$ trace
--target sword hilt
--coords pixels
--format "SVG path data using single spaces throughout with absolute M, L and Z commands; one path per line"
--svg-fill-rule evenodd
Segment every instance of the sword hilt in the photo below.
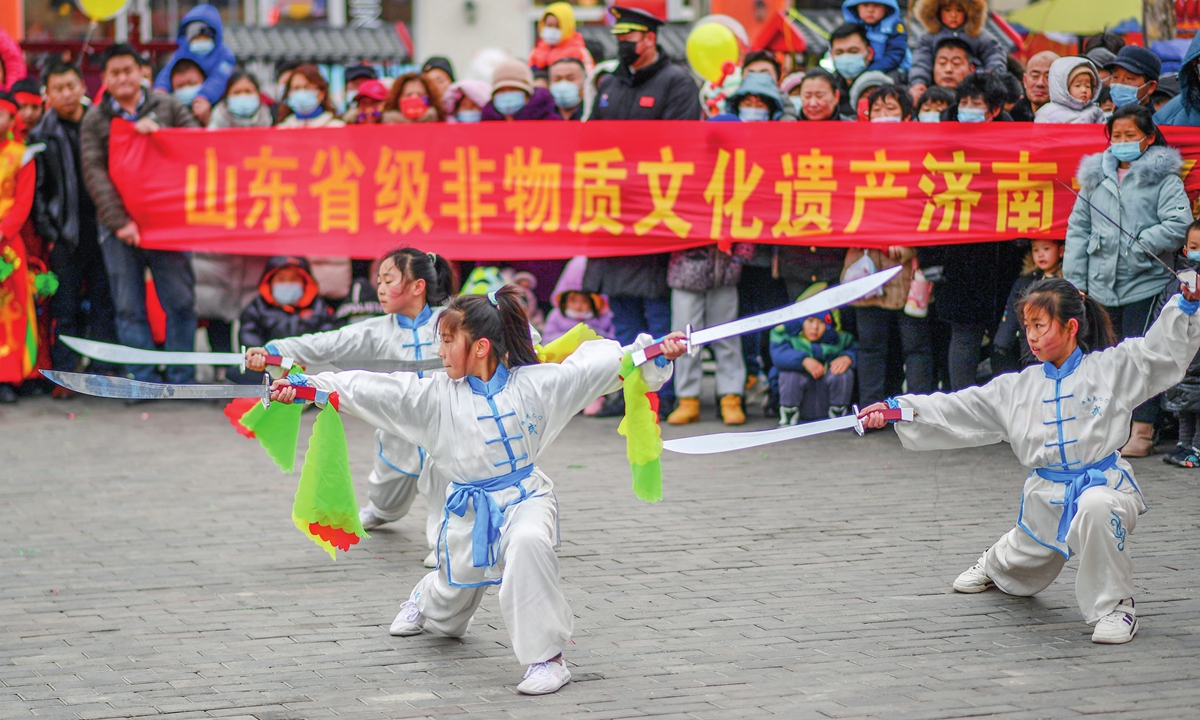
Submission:
M 335 410 L 338 410 L 340 405 L 338 393 L 321 390 L 315 387 L 309 386 L 293 386 L 296 392 L 296 399 L 315 403 L 321 405 L 328 404 L 332 404 Z
M 264 359 L 264 364 L 268 367 L 277 367 L 284 371 L 280 375 L 280 377 L 284 376 L 295 364 L 295 359 L 285 356 L 272 354 L 267 354 Z M 242 373 L 246 373 L 246 364 L 245 359 L 247 348 L 244 346 L 241 347 L 242 361 L 239 367 Z
M 885 421 L 894 422 L 912 422 L 914 415 L 913 408 L 905 408 L 890 408 L 874 412 L 881 412 Z M 861 422 L 869 413 L 859 413 L 856 405 L 855 412 Z
M 645 348 L 632 353 L 632 359 L 635 367 L 643 365 L 651 360 L 664 355 L 663 346 L 666 336 L 655 339 L 653 343 Z M 698 350 L 698 346 L 694 351 L 691 344 L 692 327 L 689 323 L 684 330 L 685 336 L 684 341 L 687 347 L 688 353 L 694 355 Z

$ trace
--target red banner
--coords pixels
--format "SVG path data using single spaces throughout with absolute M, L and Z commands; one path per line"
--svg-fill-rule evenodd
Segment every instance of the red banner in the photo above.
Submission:
M 459 259 L 533 259 L 636 254 L 677 250 L 711 243 L 750 242 L 848 247 L 945 244 L 1027 237 L 1063 238 L 1074 197 L 1068 190 L 1081 157 L 1106 147 L 1102 126 L 1022 124 L 712 123 L 690 122 L 488 123 L 477 125 L 390 125 L 303 129 L 166 130 L 142 137 L 120 120 L 113 126 L 110 169 L 147 248 L 262 254 L 304 254 L 372 258 L 404 243 Z M 1185 178 L 1194 197 L 1200 181 L 1189 176 L 1200 153 L 1200 130 L 1170 131 L 1169 139 L 1185 148 Z

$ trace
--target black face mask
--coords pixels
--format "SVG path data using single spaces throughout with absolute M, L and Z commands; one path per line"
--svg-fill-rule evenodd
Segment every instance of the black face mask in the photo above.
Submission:
M 621 64 L 630 67 L 638 60 L 639 54 L 637 51 L 637 42 L 627 40 L 618 42 L 618 57 Z

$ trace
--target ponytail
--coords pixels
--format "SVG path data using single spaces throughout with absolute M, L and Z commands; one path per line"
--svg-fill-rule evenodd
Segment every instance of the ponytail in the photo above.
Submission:
M 454 292 L 453 270 L 448 261 L 443 257 L 433 253 L 426 253 L 411 247 L 406 247 L 389 252 L 383 256 L 383 260 L 390 259 L 407 282 L 412 282 L 419 279 L 425 281 L 427 305 L 435 306 L 443 305 Z
M 1116 340 L 1110 319 L 1105 309 L 1092 297 L 1083 295 L 1069 282 L 1061 278 L 1045 278 L 1032 283 L 1018 303 L 1016 310 L 1018 319 L 1023 323 L 1028 309 L 1042 310 L 1052 319 L 1057 321 L 1065 327 L 1072 318 L 1079 324 L 1076 339 L 1083 352 L 1097 351 L 1116 345 Z
M 508 285 L 486 295 L 462 295 L 452 298 L 439 318 L 439 328 L 453 333 L 461 330 L 466 333 L 472 342 L 485 338 L 489 340 L 493 356 L 498 363 L 510 368 L 539 363 L 531 338 L 528 317 L 521 301 L 522 291 L 514 286 Z

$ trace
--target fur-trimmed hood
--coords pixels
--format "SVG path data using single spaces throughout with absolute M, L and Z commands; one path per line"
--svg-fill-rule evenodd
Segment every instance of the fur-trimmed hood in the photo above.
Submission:
M 962 29 L 971 37 L 977 37 L 982 33 L 988 19 L 988 8 L 986 0 L 954 0 L 962 3 L 966 9 L 967 19 Z M 932 34 L 941 31 L 943 27 L 939 17 L 939 9 L 946 0 L 916 0 L 912 11 L 915 18 L 922 23 L 928 33 Z
M 1136 186 L 1156 185 L 1169 175 L 1179 176 L 1183 163 L 1181 153 L 1173 148 L 1162 146 L 1152 146 L 1138 159 L 1131 162 L 1129 172 L 1124 179 L 1124 183 L 1131 183 Z M 1082 189 L 1088 192 L 1095 190 L 1107 177 L 1116 181 L 1118 163 L 1109 148 L 1103 152 L 1086 156 L 1081 162 L 1077 172 L 1077 178 Z

